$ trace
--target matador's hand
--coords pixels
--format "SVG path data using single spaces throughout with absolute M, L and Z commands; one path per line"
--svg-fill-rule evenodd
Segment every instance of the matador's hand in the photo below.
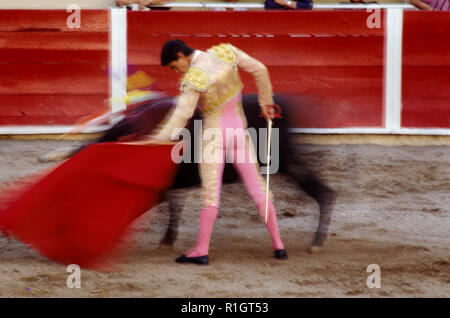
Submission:
M 281 118 L 281 108 L 277 105 L 263 105 L 265 106 L 261 106 L 261 109 L 262 115 L 267 121 L 272 120 L 275 118 Z
M 263 105 L 265 106 L 261 106 L 261 109 L 263 117 L 268 121 L 270 120 L 268 119 L 273 119 L 275 115 L 275 113 L 274 109 L 272 105 Z

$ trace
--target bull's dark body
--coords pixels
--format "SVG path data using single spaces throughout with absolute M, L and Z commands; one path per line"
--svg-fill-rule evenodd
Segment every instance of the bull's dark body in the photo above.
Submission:
M 320 215 L 319 224 L 313 245 L 321 246 L 326 238 L 331 217 L 332 200 L 334 202 L 334 193 L 308 166 L 306 162 L 300 160 L 294 153 L 288 130 L 289 111 L 294 107 L 301 107 L 292 97 L 281 95 L 275 95 L 274 100 L 282 108 L 282 118 L 278 118 L 273 121 L 273 128 L 279 128 L 279 172 L 290 177 L 308 194 L 318 201 L 320 208 Z M 136 108 L 127 114 L 125 118 L 120 121 L 111 128 L 99 139 L 94 142 L 110 142 L 119 140 L 127 136 L 134 138 L 149 134 L 174 105 L 174 99 L 166 98 Z M 197 163 L 182 163 L 179 166 L 172 188 L 177 189 L 200 185 L 200 180 Z M 243 100 L 243 106 L 247 119 L 248 127 L 255 128 L 258 133 L 260 128 L 267 128 L 266 120 L 259 116 L 260 112 L 256 95 L 244 95 Z M 169 199 L 170 219 L 168 230 L 161 243 L 172 244 L 176 238 L 179 218 L 182 208 L 182 203 Z M 223 183 L 229 183 L 238 181 L 238 176 L 232 164 L 227 162 L 223 175 Z M 194 119 L 202 119 L 197 112 L 187 125 L 192 137 L 194 135 Z M 197 142 L 191 142 L 193 148 Z M 191 149 L 192 157 L 195 149 Z M 256 148 L 258 143 L 254 141 Z

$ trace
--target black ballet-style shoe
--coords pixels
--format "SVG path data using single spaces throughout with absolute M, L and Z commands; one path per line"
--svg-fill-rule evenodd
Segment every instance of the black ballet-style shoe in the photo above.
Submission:
M 178 257 L 175 261 L 175 262 L 180 263 L 191 263 L 199 265 L 208 265 L 209 261 L 208 255 L 201 256 L 195 257 L 187 257 L 187 256 L 183 254 L 182 256 Z
M 286 250 L 282 249 L 278 250 L 277 249 L 274 253 L 274 257 L 278 259 L 286 259 L 288 258 L 288 254 L 287 254 Z

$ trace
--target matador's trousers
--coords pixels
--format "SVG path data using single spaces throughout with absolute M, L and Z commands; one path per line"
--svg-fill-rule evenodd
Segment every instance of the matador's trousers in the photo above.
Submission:
M 251 138 L 246 134 L 247 122 L 241 104 L 241 95 L 239 94 L 225 104 L 218 112 L 208 116 L 204 116 L 204 120 L 202 148 L 202 161 L 199 166 L 204 197 L 199 219 L 199 229 L 196 247 L 188 253 L 188 257 L 202 256 L 208 254 L 209 247 L 213 226 L 218 213 L 223 171 L 226 160 L 231 161 L 244 184 L 246 189 L 255 203 L 262 218 L 265 219 L 265 182 L 261 175 Z M 275 209 L 271 200 L 269 200 L 267 228 L 269 232 L 274 250 L 285 249 L 280 237 Z

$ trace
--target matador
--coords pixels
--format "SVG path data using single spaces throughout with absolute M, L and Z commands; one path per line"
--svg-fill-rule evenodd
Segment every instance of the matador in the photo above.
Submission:
M 161 64 L 182 74 L 180 93 L 176 101 L 176 106 L 161 123 L 150 138 L 162 141 L 169 141 L 175 129 L 184 127 L 198 107 L 202 117 L 202 133 L 212 129 L 219 132 L 219 138 L 201 138 L 201 158 L 205 159 L 207 149 L 210 156 L 213 148 L 213 160 L 201 160 L 199 167 L 203 196 L 202 205 L 199 215 L 199 228 L 196 246 L 187 253 L 176 259 L 178 263 L 208 264 L 209 260 L 208 254 L 213 226 L 218 212 L 225 159 L 231 160 L 245 187 L 257 206 L 260 215 L 264 218 L 266 211 L 266 194 L 262 177 L 251 138 L 246 138 L 247 121 L 241 104 L 241 93 L 243 86 L 238 70 L 241 69 L 253 75 L 258 91 L 258 101 L 265 119 L 274 119 L 273 92 L 268 71 L 265 65 L 231 44 L 221 44 L 213 46 L 205 51 L 195 50 L 188 46 L 181 40 L 176 39 L 165 42 L 161 55 Z M 267 229 L 270 235 L 275 258 L 283 259 L 288 257 L 280 236 L 275 209 L 269 194 Z M 237 143 L 236 140 L 245 140 Z

